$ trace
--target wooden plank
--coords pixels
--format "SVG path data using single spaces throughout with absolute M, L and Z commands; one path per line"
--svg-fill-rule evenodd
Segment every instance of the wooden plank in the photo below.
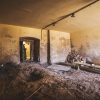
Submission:
M 58 64 L 66 66 L 71 66 L 71 68 L 78 69 L 79 67 L 80 70 L 84 70 L 90 72 L 100 74 L 100 66 L 98 65 L 93 65 L 93 66 L 90 64 L 85 63 L 81 62 L 75 62 L 71 64 L 67 63 L 69 64 L 62 62 L 58 63 Z

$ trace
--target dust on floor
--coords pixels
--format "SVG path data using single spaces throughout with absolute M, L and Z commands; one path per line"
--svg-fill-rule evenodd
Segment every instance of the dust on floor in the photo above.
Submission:
M 84 71 L 71 69 L 68 65 L 68 67 L 56 65 L 52 65 L 48 67 L 43 67 L 42 65 L 31 63 L 24 63 L 19 65 L 15 65 L 11 63 L 7 63 L 9 64 L 6 64 L 2 67 L 0 67 L 0 100 L 100 100 L 100 74 L 96 74 L 87 72 Z

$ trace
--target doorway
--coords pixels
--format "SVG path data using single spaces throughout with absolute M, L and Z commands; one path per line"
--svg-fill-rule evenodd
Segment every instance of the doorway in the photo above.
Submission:
M 23 62 L 39 62 L 40 60 L 40 40 L 36 38 L 28 37 L 21 37 L 20 40 L 20 61 Z

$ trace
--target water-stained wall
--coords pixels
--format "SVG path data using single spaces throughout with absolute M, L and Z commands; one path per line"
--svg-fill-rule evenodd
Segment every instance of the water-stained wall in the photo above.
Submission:
M 51 42 L 50 40 L 51 44 L 50 42 L 51 48 L 51 62 L 56 63 L 54 62 L 58 62 L 65 61 L 65 60 L 67 56 L 70 51 L 70 34 L 68 33 L 63 32 L 53 31 L 51 29 L 50 34 L 50 36 L 51 40 L 50 38 Z
M 4 24 L 0 24 L 0 62 L 4 62 L 13 61 L 13 62 L 20 63 L 20 59 L 19 44 L 19 38 L 22 37 L 34 37 L 40 39 L 40 62 L 42 63 L 46 63 L 47 61 L 47 30 L 43 30 L 41 34 L 41 30 L 39 29 L 24 27 L 9 25 Z M 65 33 L 56 31 L 50 31 L 50 36 L 51 44 L 50 42 L 51 46 L 50 45 L 51 49 L 51 61 L 54 62 L 64 61 L 70 49 L 70 40 L 69 40 L 70 38 L 69 33 Z
M 42 59 L 40 59 L 42 63 L 46 62 L 47 58 L 46 54 L 47 48 L 46 49 L 47 45 L 46 47 L 47 43 L 47 32 L 44 30 L 42 33 L 42 40 L 41 37 L 41 31 L 40 29 L 36 29 L 32 28 L 23 27 L 8 25 L 0 24 L 0 60 L 1 62 L 5 62 L 12 61 L 18 63 L 20 62 L 20 58 L 19 45 L 19 38 L 22 37 L 34 37 L 40 39 L 40 50 L 41 48 L 40 53 L 40 58 Z
M 91 58 L 92 59 L 94 63 L 99 64 L 100 64 L 100 30 L 96 28 L 91 29 L 93 30 L 89 29 L 84 31 L 85 30 L 81 31 L 78 31 L 74 33 L 71 33 L 71 42 L 72 48 L 74 48 L 78 50 L 83 56 L 87 56 Z

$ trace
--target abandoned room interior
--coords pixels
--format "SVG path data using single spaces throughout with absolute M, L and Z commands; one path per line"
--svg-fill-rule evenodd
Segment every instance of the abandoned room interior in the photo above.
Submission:
M 100 100 L 100 0 L 0 0 L 0 100 Z

